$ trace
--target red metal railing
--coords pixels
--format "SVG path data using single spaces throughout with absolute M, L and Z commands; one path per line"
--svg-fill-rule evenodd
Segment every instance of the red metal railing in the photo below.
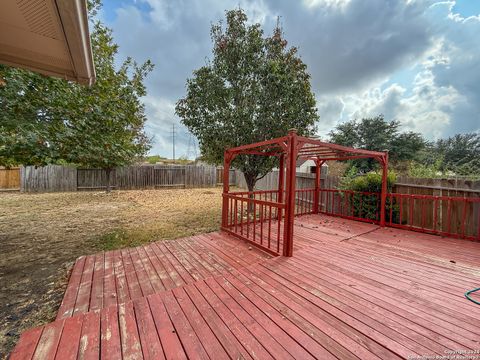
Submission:
M 480 240 L 480 198 L 437 196 L 429 195 L 388 193 L 386 201 L 386 225 L 393 227 L 446 236 L 476 240 Z M 380 194 L 373 192 L 359 192 L 347 190 L 327 189 L 321 189 L 319 196 L 319 213 L 378 224 L 380 220 Z
M 295 215 L 303 215 L 310 214 L 314 212 L 314 205 L 315 189 L 308 188 L 306 189 L 297 189 L 295 192 Z
M 390 193 L 387 197 L 390 206 L 386 209 L 389 216 L 387 224 L 389 226 L 417 231 L 445 236 L 463 238 L 473 240 L 480 240 L 480 197 L 456 197 L 425 195 L 404 194 Z
M 268 252 L 274 255 L 281 255 L 283 250 L 283 221 L 285 204 L 278 202 L 278 191 L 235 192 L 222 195 L 228 202 L 227 223 L 222 228 L 224 231 L 248 241 Z
M 389 193 L 385 205 L 386 226 L 440 235 L 475 240 L 480 240 L 480 198 L 472 198 Z M 253 244 L 274 255 L 283 255 L 283 238 L 285 210 L 286 206 L 284 202 L 279 200 L 285 199 L 286 193 L 280 198 L 278 190 L 265 190 L 267 191 L 237 192 L 222 194 L 227 201 L 227 222 L 222 229 Z M 319 189 L 318 198 L 318 212 L 325 214 L 354 220 L 380 224 L 380 193 L 372 192 L 360 192 L 348 190 L 326 189 Z M 295 190 L 295 216 L 315 213 L 315 188 L 310 188 Z
M 375 223 L 380 223 L 380 194 L 373 192 L 359 192 L 348 190 L 326 189 L 321 189 L 319 196 L 319 212 L 322 213 L 334 216 L 338 216 L 354 220 Z

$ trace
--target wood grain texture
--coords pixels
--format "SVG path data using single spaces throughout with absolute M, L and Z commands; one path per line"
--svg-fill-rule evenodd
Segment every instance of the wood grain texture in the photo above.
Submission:
M 62 306 L 62 314 L 71 314 L 50 324 L 24 332 L 10 359 L 48 358 L 53 359 L 169 359 L 173 358 L 218 359 L 404 359 L 416 356 L 440 357 L 450 350 L 480 350 L 480 308 L 463 297 L 465 291 L 478 285 L 480 270 L 480 243 L 450 239 L 400 230 L 378 228 L 373 225 L 318 215 L 299 217 L 295 229 L 296 249 L 292 258 L 271 258 L 224 234 L 208 234 L 81 258 L 75 267 L 67 296 L 70 302 L 73 294 L 79 295 L 69 310 L 65 300 Z M 92 302 L 84 302 L 89 288 L 97 310 L 84 313 L 81 309 L 92 306 Z M 123 293 L 112 297 L 114 290 L 119 288 Z M 126 284 L 121 288 L 112 286 L 122 281 Z M 112 298 L 119 300 L 108 302 L 98 300 Z M 119 274 L 122 280 L 111 280 Z

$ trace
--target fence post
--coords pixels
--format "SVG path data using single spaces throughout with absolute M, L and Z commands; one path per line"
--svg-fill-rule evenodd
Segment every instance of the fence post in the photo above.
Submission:
M 295 201 L 296 193 L 295 195 L 296 183 L 296 161 L 298 150 L 298 142 L 296 130 L 292 129 L 288 134 L 287 164 L 286 185 L 285 219 L 284 230 L 283 255 L 289 257 L 293 256 L 293 232 L 295 212 Z

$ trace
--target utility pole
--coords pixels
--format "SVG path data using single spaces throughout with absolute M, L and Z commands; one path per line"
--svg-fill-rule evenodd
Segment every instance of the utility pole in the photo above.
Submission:
M 192 156 L 195 161 L 197 158 L 197 152 L 196 143 L 195 139 L 192 134 L 189 134 L 188 149 L 187 147 L 186 157 L 190 159 L 191 155 Z
M 172 137 L 173 153 L 173 160 L 175 163 L 175 124 L 172 124 Z

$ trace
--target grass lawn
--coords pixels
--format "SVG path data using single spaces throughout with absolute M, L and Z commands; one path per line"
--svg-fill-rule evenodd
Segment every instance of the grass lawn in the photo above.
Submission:
M 220 224 L 221 208 L 221 188 L 208 189 L 191 189 L 116 191 L 109 194 L 102 192 L 45 193 L 41 194 L 0 193 L 0 358 L 5 357 L 15 343 L 22 330 L 51 321 L 55 316 L 66 286 L 69 271 L 78 256 L 101 251 L 133 246 L 156 240 L 177 238 L 217 230 Z

